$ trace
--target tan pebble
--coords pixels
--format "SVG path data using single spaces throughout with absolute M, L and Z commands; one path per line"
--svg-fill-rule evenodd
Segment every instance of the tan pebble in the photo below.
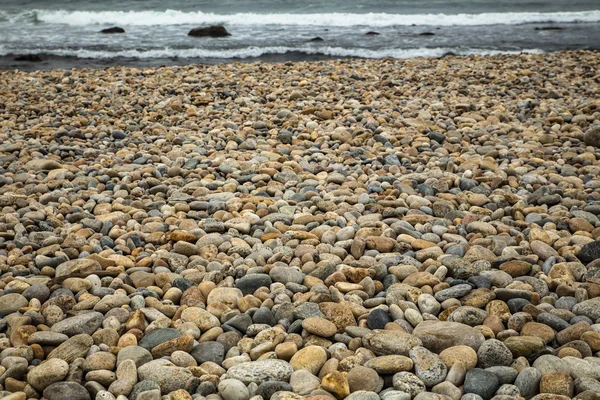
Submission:
M 325 390 L 333 394 L 336 398 L 340 400 L 346 397 L 350 394 L 350 389 L 349 384 L 344 375 L 340 372 L 335 371 L 330 373 L 323 377 L 321 384 L 321 387 Z

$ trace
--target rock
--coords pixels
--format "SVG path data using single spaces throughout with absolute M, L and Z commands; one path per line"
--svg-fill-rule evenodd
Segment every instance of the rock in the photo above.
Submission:
M 293 371 L 292 366 L 286 362 L 282 360 L 268 359 L 270 360 L 265 360 L 241 363 L 234 366 L 227 371 L 230 377 L 241 381 L 246 384 L 252 383 L 253 382 L 258 384 L 266 380 L 283 381 L 288 382 Z
M 468 326 L 459 323 L 431 321 L 424 321 L 417 326 L 413 331 L 413 335 L 422 341 L 424 347 L 435 353 L 439 353 L 443 350 L 450 347 L 455 346 L 465 345 L 470 347 L 477 351 L 481 345 L 485 342 L 484 336 L 477 330 Z
M 125 33 L 125 30 L 122 28 L 118 27 L 114 26 L 116 27 L 106 28 L 101 30 L 100 33 L 107 34 L 112 34 Z
M 349 385 L 351 394 L 358 391 L 365 391 L 379 393 L 383 387 L 383 380 L 375 370 L 361 366 L 356 366 L 350 370 L 346 377 L 346 379 Z
M 413 363 L 411 359 L 407 357 L 398 355 L 389 355 L 387 356 L 382 356 L 370 359 L 363 365 L 367 367 L 374 369 L 377 373 L 382 374 L 394 374 L 398 372 L 407 371 L 411 371 L 413 367 Z
M 218 385 L 218 389 L 219 393 L 224 400 L 247 400 L 249 397 L 249 393 L 248 389 L 241 381 L 233 379 L 226 379 L 221 381 Z
M 531 355 L 540 351 L 544 348 L 545 344 L 543 340 L 537 337 L 533 336 L 515 336 L 507 338 L 503 343 L 510 350 L 515 358 L 523 356 L 526 357 Z
M 68 340 L 68 336 L 64 334 L 54 332 L 46 331 L 38 331 L 29 336 L 28 340 L 28 344 L 35 344 L 53 346 L 57 346 Z
M 588 146 L 591 146 L 595 147 L 600 148 L 600 127 L 598 126 L 593 126 L 585 132 L 583 139 L 585 144 Z
M 335 324 L 323 318 L 313 317 L 303 319 L 302 323 L 302 327 L 308 332 L 319 336 L 326 337 L 330 337 L 337 333 L 338 329 Z
M 220 326 L 220 323 L 217 317 L 216 317 L 205 310 L 197 307 L 190 307 L 181 312 L 181 318 L 182 322 L 191 322 L 195 324 L 202 332 L 205 332 L 212 328 Z
M 3 294 L 5 295 L 0 296 L 0 315 L 4 317 L 16 312 L 19 309 L 28 305 L 28 301 L 22 294 L 16 293 Z
M 328 392 L 332 394 L 339 400 L 346 398 L 350 393 L 350 389 L 349 384 L 344 375 L 337 371 L 334 371 L 324 376 L 321 383 L 321 387 Z
M 308 346 L 301 349 L 293 355 L 289 362 L 294 371 L 305 369 L 317 376 L 321 368 L 327 360 L 327 353 L 321 346 Z
M 188 36 L 199 37 L 226 37 L 232 35 L 221 25 L 214 25 L 212 26 L 195 28 L 189 31 Z
M 584 245 L 577 254 L 577 256 L 582 263 L 587 264 L 591 262 L 600 258 L 600 241 L 597 240 Z M 600 129 L 596 129 L 597 132 L 600 132 Z
M 416 346 L 411 349 L 409 353 L 410 357 L 414 364 L 415 372 L 416 376 L 428 387 L 432 387 L 443 381 L 446 377 L 448 371 L 446 366 L 439 357 L 438 355 L 431 352 L 424 347 L 420 346 Z
M 167 394 L 176 390 L 185 388 L 189 379 L 194 375 L 187 369 L 176 366 L 167 360 L 160 359 L 151 361 L 138 368 L 138 380 L 148 380 L 156 382 L 160 387 L 162 394 Z
M 348 307 L 343 304 L 332 303 L 330 302 L 319 303 L 319 309 L 326 319 L 334 323 L 338 329 L 338 333 L 342 333 L 347 326 L 356 326 L 356 321 L 352 312 Z
M 51 329 L 54 332 L 64 334 L 68 336 L 72 336 L 80 334 L 86 334 L 90 335 L 92 334 L 101 327 L 104 316 L 102 313 L 96 312 L 89 312 L 91 313 L 80 314 L 70 318 L 65 319 L 53 325 Z
M 569 372 L 571 376 L 575 379 L 586 377 L 590 377 L 596 379 L 600 379 L 600 371 L 597 367 L 597 363 L 593 363 L 588 361 L 588 359 L 584 360 L 576 357 L 568 356 L 562 358 L 563 365 L 565 366 L 565 370 Z
M 397 390 L 409 394 L 413 398 L 422 392 L 425 392 L 426 388 L 424 383 L 416 376 L 409 372 L 398 372 L 393 377 L 393 387 Z
M 378 330 L 367 333 L 362 339 L 364 347 L 372 351 L 377 355 L 383 356 L 386 355 L 399 355 L 408 356 L 410 351 L 413 347 L 422 345 L 421 340 L 414 336 L 401 331 Z
M 118 354 L 117 359 L 117 364 L 118 364 L 126 360 L 133 360 L 138 368 L 142 365 L 152 360 L 153 358 L 150 352 L 146 349 L 142 347 L 138 346 L 129 346 L 121 349 Z
M 64 399 L 77 400 L 92 400 L 87 390 L 80 384 L 76 382 L 58 382 L 49 386 L 44 390 L 43 394 L 45 399 L 52 400 L 60 400 Z
M 500 381 L 496 375 L 492 373 L 479 368 L 473 368 L 467 372 L 464 384 L 464 389 L 465 393 L 472 393 L 478 395 L 484 400 L 488 400 L 492 398 L 500 386 Z
M 478 356 L 477 352 L 470 347 L 465 345 L 460 345 L 447 348 L 440 353 L 441 360 L 445 363 L 448 368 L 450 368 L 457 362 L 462 363 L 467 371 L 473 368 L 477 365 L 478 360 Z
M 373 392 L 363 391 L 357 391 L 353 393 L 352 393 L 345 399 L 350 400 L 376 400 L 380 399 L 380 398 L 377 393 Z
M 566 396 L 572 399 L 574 392 L 574 382 L 569 373 L 562 371 L 554 371 L 543 375 L 540 382 L 540 392 Z
M 532 397 L 538 393 L 539 384 L 541 379 L 542 375 L 538 370 L 534 368 L 529 367 L 523 369 L 519 374 L 516 379 L 514 385 L 519 389 L 521 396 L 527 399 Z
M 252 275 L 247 275 L 239 279 L 236 283 L 236 287 L 241 290 L 244 295 L 251 294 L 261 287 L 269 287 L 272 283 L 271 276 L 264 274 L 250 274 Z
M 62 168 L 61 164 L 54 160 L 46 159 L 35 159 L 26 163 L 25 166 L 26 169 L 34 171 L 49 170 L 53 170 Z
M 318 389 L 320 385 L 321 381 L 315 376 L 306 369 L 295 370 L 292 374 L 290 378 L 290 384 L 294 393 L 305 396 Z
M 179 338 L 181 335 L 179 331 L 175 329 L 171 328 L 160 328 L 152 331 L 147 334 L 140 340 L 139 345 L 145 349 L 150 350 L 159 345 L 173 339 Z
M 477 353 L 479 367 L 483 369 L 495 366 L 510 366 L 513 360 L 513 356 L 510 350 L 500 341 L 495 339 L 491 339 L 482 344 Z
M 69 366 L 67 362 L 61 359 L 54 358 L 56 359 L 51 359 L 30 370 L 27 376 L 27 383 L 28 383 L 37 390 L 42 391 L 52 384 L 63 380 L 67 375 L 69 371 Z
M 33 54 L 26 54 L 24 55 L 20 55 L 14 58 L 13 60 L 16 61 L 35 62 L 40 62 L 43 60 L 42 59 L 39 55 Z
M 93 343 L 93 339 L 88 334 L 79 334 L 70 338 L 57 347 L 48 354 L 47 359 L 52 359 L 54 358 L 61 359 L 69 363 L 73 362 L 76 359 L 85 357 Z
M 392 322 L 390 315 L 386 311 L 379 309 L 375 309 L 369 313 L 368 320 L 367 318 L 367 323 L 370 329 L 383 329 L 387 323 Z
M 151 398 L 156 390 L 159 400 L 160 398 L 160 386 L 156 382 L 149 380 L 142 380 L 135 385 L 132 391 L 129 396 L 130 399 L 139 399 L 143 393 L 151 393 L 147 396 Z
M 264 399 L 270 399 L 272 395 L 278 392 L 292 391 L 292 388 L 290 384 L 286 382 L 280 382 L 274 381 L 270 382 L 268 381 L 260 384 L 255 392 L 259 395 Z
M 223 361 L 225 354 L 225 348 L 221 342 L 203 342 L 194 347 L 190 353 L 199 365 L 205 362 L 213 362 L 220 365 Z
M 600 297 L 596 297 L 591 299 L 579 303 L 574 306 L 572 311 L 577 315 L 583 315 L 588 317 L 594 321 L 600 319 Z

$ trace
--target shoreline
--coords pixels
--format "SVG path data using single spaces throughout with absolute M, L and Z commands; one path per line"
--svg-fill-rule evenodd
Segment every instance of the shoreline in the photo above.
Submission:
M 81 69 L 85 68 L 100 69 L 114 67 L 149 68 L 169 67 L 193 65 L 212 65 L 270 63 L 303 62 L 312 62 L 336 60 L 369 60 L 374 61 L 391 59 L 400 61 L 415 59 L 442 59 L 446 57 L 468 57 L 472 56 L 485 57 L 506 56 L 523 54 L 550 55 L 577 52 L 589 52 L 596 53 L 600 52 L 600 48 L 593 48 L 589 49 L 575 49 L 545 50 L 535 49 L 535 51 L 506 51 L 495 54 L 480 54 L 476 52 L 468 54 L 456 54 L 451 51 L 438 56 L 425 55 L 416 57 L 398 58 L 391 57 L 379 58 L 374 58 L 354 56 L 338 56 L 322 54 L 308 54 L 298 51 L 289 51 L 285 53 L 269 54 L 257 57 L 237 58 L 183 58 L 179 57 L 165 58 L 152 58 L 146 59 L 121 57 L 117 58 L 96 59 L 90 58 L 81 58 L 70 56 L 58 56 L 46 54 L 34 54 L 33 57 L 39 57 L 40 61 L 16 61 L 18 54 L 0 56 L 0 71 L 6 71 L 17 70 L 29 72 L 42 71 L 48 71 L 58 69 Z
M 43 54 L 36 55 L 42 59 L 38 62 L 13 60 L 19 55 L 12 55 L 0 56 L 0 71 L 8 71 L 17 69 L 30 72 L 41 70 L 68 69 L 95 68 L 100 69 L 110 67 L 120 67 L 153 68 L 192 65 L 211 65 L 241 63 L 248 64 L 262 62 L 268 63 L 299 62 L 304 61 L 308 62 L 347 59 L 356 59 L 360 57 L 341 57 L 317 54 L 311 55 L 299 52 L 288 52 L 284 54 L 271 54 L 258 57 L 238 58 L 159 58 L 151 59 L 129 58 L 113 58 L 101 59 L 81 58 L 69 56 L 58 56 Z

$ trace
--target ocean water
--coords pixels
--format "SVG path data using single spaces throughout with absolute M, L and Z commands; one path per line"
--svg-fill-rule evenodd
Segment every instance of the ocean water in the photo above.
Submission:
M 374 0 L 370 1 L 332 0 L 325 2 L 289 0 L 25 0 L 0 0 L 0 68 L 28 67 L 31 63 L 13 60 L 20 55 L 39 55 L 41 68 L 62 65 L 100 65 L 119 64 L 150 65 L 195 62 L 222 62 L 263 59 L 311 59 L 333 57 L 401 58 L 455 54 L 489 54 L 530 52 L 539 53 L 571 49 L 600 49 L 600 0 Z M 223 24 L 232 35 L 224 38 L 198 38 L 186 36 L 190 29 L 215 24 Z M 127 33 L 107 35 L 98 31 L 113 26 L 122 27 Z

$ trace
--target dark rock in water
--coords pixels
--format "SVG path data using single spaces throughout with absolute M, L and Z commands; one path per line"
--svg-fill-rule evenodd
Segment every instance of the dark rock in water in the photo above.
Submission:
M 226 30 L 224 26 L 220 25 L 214 25 L 212 26 L 195 28 L 189 31 L 188 36 L 199 37 L 225 37 L 232 35 Z
M 315 37 L 309 40 L 309 42 L 320 42 L 324 40 L 324 39 L 318 36 L 316 37 Z
M 456 53 L 449 51 L 450 52 L 446 52 L 440 57 L 444 58 L 442 57 L 456 56 Z
M 125 33 L 125 30 L 122 28 L 118 27 L 114 26 L 116 27 L 107 28 L 100 31 L 100 33 L 106 34 L 110 34 Z
M 549 26 L 551 27 L 536 27 L 535 30 L 538 31 L 544 31 L 557 30 L 561 30 L 565 29 L 565 28 L 553 26 Z
M 37 55 L 33 54 L 29 54 L 27 55 L 21 55 L 14 58 L 15 61 L 38 62 L 40 62 L 43 60 Z
M 370 31 L 364 34 L 366 35 L 373 36 L 380 35 L 380 33 L 375 31 Z
M 418 34 L 420 35 L 418 36 L 433 36 L 436 34 L 432 32 L 423 32 Z
M 583 246 L 577 255 L 577 256 L 582 263 L 587 264 L 599 258 L 600 258 L 600 241 L 594 241 Z

